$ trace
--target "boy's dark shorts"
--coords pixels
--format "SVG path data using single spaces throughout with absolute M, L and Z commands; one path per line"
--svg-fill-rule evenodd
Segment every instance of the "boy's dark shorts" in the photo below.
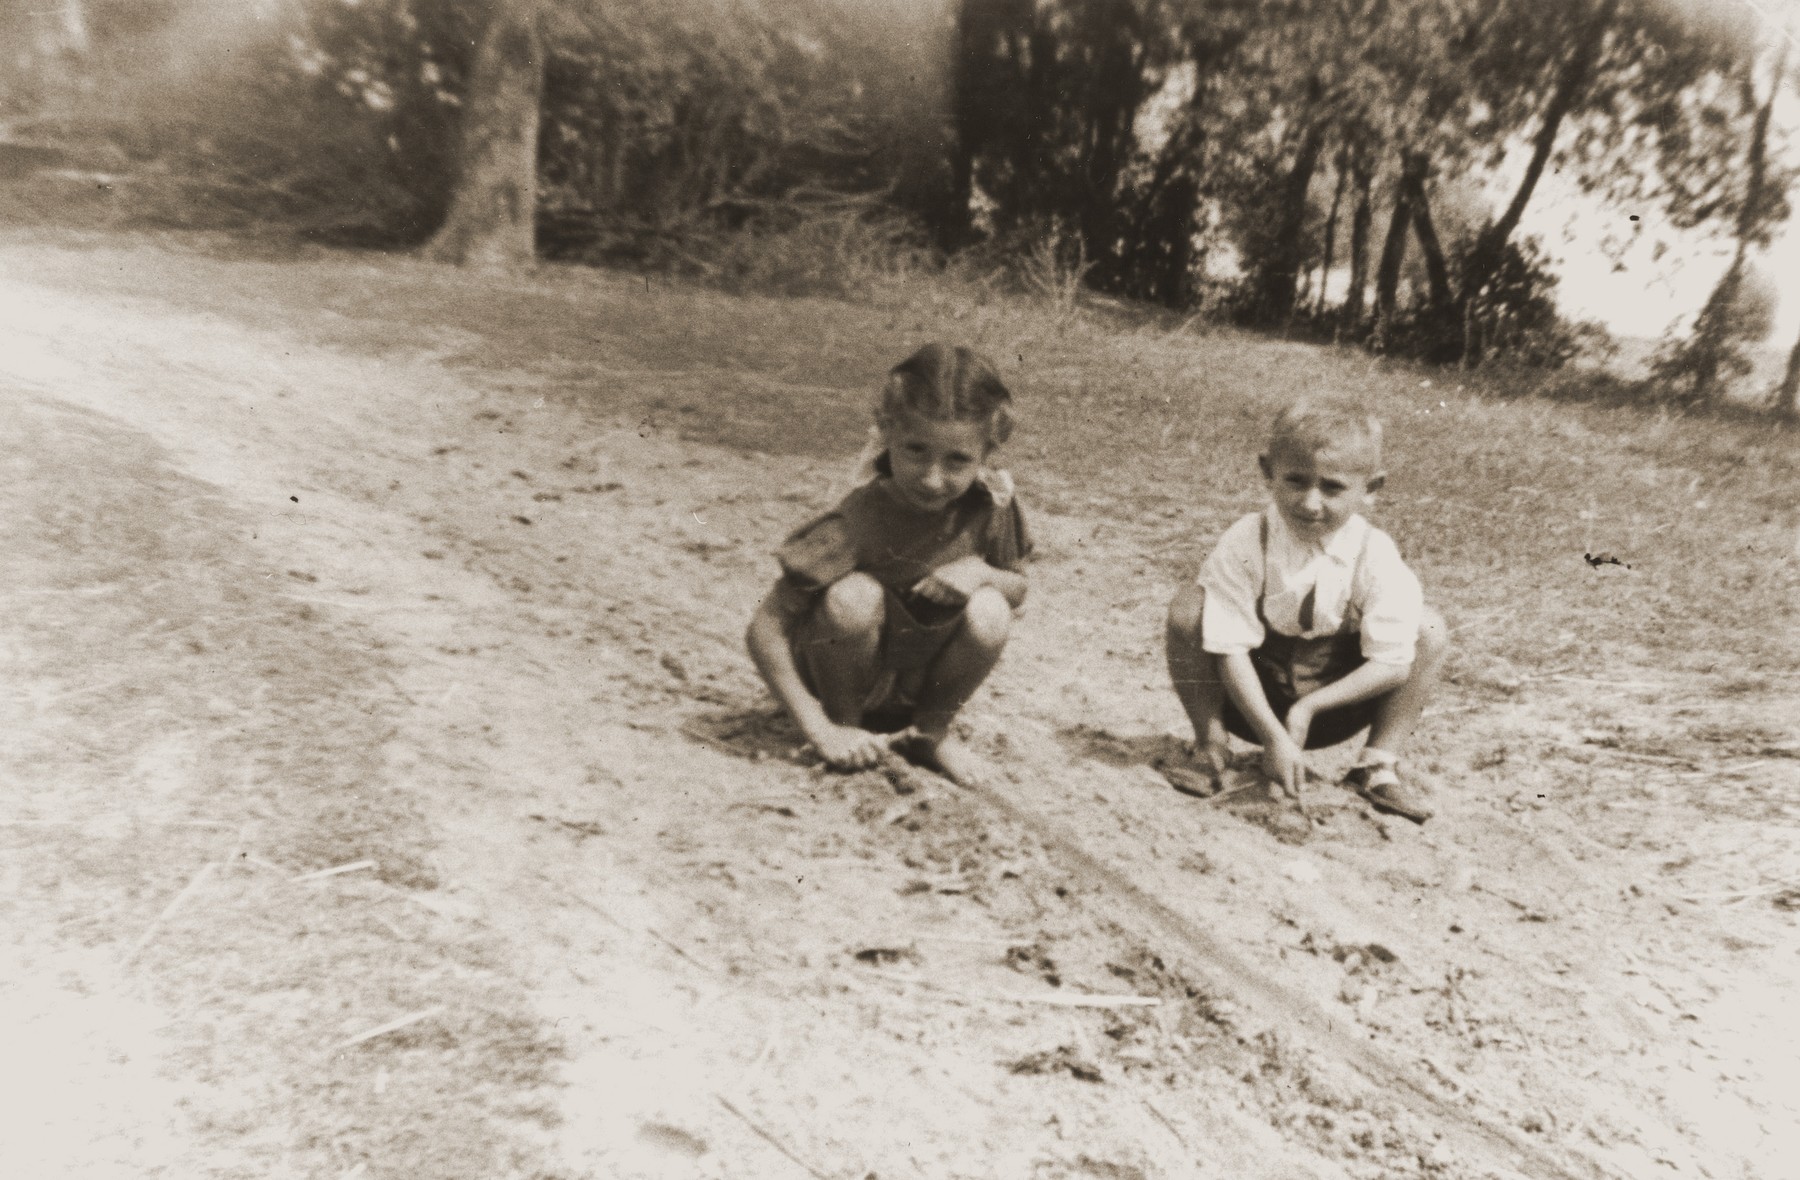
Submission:
M 1380 707 L 1390 693 L 1347 706 L 1319 713 L 1314 717 L 1306 742 L 1306 749 L 1316 749 L 1345 742 L 1371 726 Z M 1252 661 L 1269 704 L 1278 718 L 1285 723 L 1289 711 L 1298 698 L 1290 683 L 1276 668 L 1253 651 Z M 1252 744 L 1261 745 L 1263 741 L 1226 692 L 1221 718 L 1228 732 Z M 1333 682 L 1342 676 L 1332 676 Z

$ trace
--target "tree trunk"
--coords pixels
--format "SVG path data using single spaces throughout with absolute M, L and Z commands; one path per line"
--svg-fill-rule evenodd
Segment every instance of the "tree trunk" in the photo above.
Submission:
M 1337 227 L 1347 180 L 1348 151 L 1340 151 L 1334 163 L 1335 179 L 1332 199 L 1326 220 L 1319 271 L 1320 278 L 1315 297 L 1315 318 L 1322 318 L 1326 308 L 1326 297 L 1330 271 L 1334 261 Z
M 1350 250 L 1351 254 L 1349 284 L 1342 310 L 1342 322 L 1353 328 L 1360 323 L 1365 309 L 1369 256 L 1369 237 L 1372 226 L 1373 210 L 1371 197 L 1372 173 L 1359 153 L 1352 161 L 1352 182 L 1355 198 L 1352 215 Z
M 446 220 L 424 251 L 427 257 L 454 264 L 489 269 L 510 269 L 530 265 L 535 259 L 535 218 L 540 104 L 543 81 L 543 56 L 538 17 L 541 0 L 502 0 L 494 10 L 477 49 L 464 99 L 457 179 Z
M 960 249 L 974 239 L 971 211 L 977 157 L 992 147 L 998 110 L 986 91 L 1002 68 L 994 55 L 1002 35 L 992 5 L 978 0 L 960 0 L 957 6 L 950 75 L 950 120 L 952 135 L 948 146 L 950 186 L 944 220 L 937 228 L 937 243 L 948 252 Z
M 1374 317 L 1374 329 L 1378 344 L 1385 335 L 1396 307 L 1399 279 L 1406 250 L 1411 216 L 1409 187 L 1403 182 L 1396 186 L 1392 211 L 1377 271 Z
M 1501 217 L 1482 230 L 1469 254 L 1459 301 L 1466 304 L 1480 293 L 1500 267 L 1510 235 L 1517 228 L 1552 153 L 1562 122 L 1578 103 L 1590 79 L 1621 0 L 1600 0 L 1559 72 L 1554 89 L 1546 105 L 1527 168 L 1513 197 Z
M 1307 128 L 1297 149 L 1293 164 L 1281 187 L 1278 217 L 1273 236 L 1274 247 L 1265 265 L 1258 304 L 1258 320 L 1266 324 L 1284 323 L 1293 311 L 1304 249 L 1303 234 L 1308 194 L 1327 129 L 1322 120 Z
M 1791 421 L 1800 421 L 1800 338 L 1797 338 L 1789 356 L 1784 376 L 1776 392 L 1776 409 L 1785 418 Z
M 1432 310 L 1436 313 L 1447 311 L 1454 301 L 1446 259 L 1431 216 L 1425 182 L 1429 172 L 1429 160 L 1421 154 L 1408 153 L 1405 182 L 1408 190 L 1408 200 L 1414 233 L 1419 243 L 1428 274 Z
M 1786 60 L 1785 48 L 1776 63 L 1768 98 L 1758 106 L 1746 159 L 1746 182 L 1735 226 L 1735 246 L 1732 260 L 1696 320 L 1693 337 L 1697 362 L 1694 372 L 1691 396 L 1696 403 L 1710 403 L 1716 394 L 1720 368 L 1728 352 L 1735 354 L 1742 336 L 1736 332 L 1736 309 L 1748 265 L 1750 246 L 1761 229 L 1761 214 L 1767 170 L 1767 134 L 1775 100 L 1780 91 Z M 1746 102 L 1754 103 L 1753 81 L 1748 76 L 1744 83 Z

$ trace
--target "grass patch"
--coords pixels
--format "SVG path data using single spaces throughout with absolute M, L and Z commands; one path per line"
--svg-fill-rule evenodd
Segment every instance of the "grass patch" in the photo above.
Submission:
M 731 296 L 696 285 L 561 266 L 498 282 L 402 258 L 357 258 L 305 250 L 283 262 L 188 258 L 185 302 L 364 352 L 428 351 L 466 364 L 471 380 L 521 370 L 604 421 L 807 461 L 847 462 L 860 446 L 884 370 L 929 338 L 966 342 L 993 354 L 1016 389 L 1022 426 L 1007 455 L 1030 509 L 1090 514 L 1134 535 L 1148 576 L 1167 584 L 1190 575 L 1221 529 L 1265 498 L 1255 462 L 1270 416 L 1295 394 L 1326 389 L 1365 397 L 1388 421 L 1390 483 L 1376 510 L 1457 630 L 1455 678 L 1503 690 L 1523 672 L 1648 667 L 1679 676 L 1741 677 L 1790 670 L 1800 658 L 1794 591 L 1800 584 L 1794 505 L 1800 502 L 1800 436 L 1762 420 L 1693 416 L 1519 396 L 1518 382 L 1373 358 L 1358 350 L 1287 342 L 1104 305 L 1069 309 L 995 293 L 992 284 L 924 274 L 896 277 L 866 302 Z M 118 294 L 148 297 L 147 266 L 118 269 Z M 1582 554 L 1606 551 L 1632 564 L 1631 572 L 1591 569 Z

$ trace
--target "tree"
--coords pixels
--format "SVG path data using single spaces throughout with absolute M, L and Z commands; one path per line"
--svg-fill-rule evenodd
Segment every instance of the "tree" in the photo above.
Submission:
M 1752 368 L 1742 349 L 1767 335 L 1772 317 L 1771 297 L 1749 283 L 1749 250 L 1768 241 L 1772 228 L 1786 213 L 1779 186 L 1770 184 L 1768 140 L 1772 112 L 1784 79 L 1787 54 L 1784 44 L 1774 63 L 1768 96 L 1759 103 L 1754 92 L 1753 61 L 1745 64 L 1742 91 L 1745 107 L 1755 110 L 1744 165 L 1745 180 L 1733 222 L 1735 245 L 1732 259 L 1702 309 L 1688 338 L 1665 349 L 1653 364 L 1652 377 L 1676 387 L 1683 402 L 1704 404 L 1715 399 L 1722 379 L 1741 376 Z
M 1800 421 L 1800 338 L 1797 339 L 1788 359 L 1783 379 L 1777 389 L 1775 401 L 1777 411 L 1788 420 Z
M 1461 297 L 1465 302 L 1490 280 L 1503 260 L 1504 249 L 1521 220 L 1550 159 L 1564 120 L 1577 109 L 1587 92 L 1604 45 L 1622 0 L 1598 0 L 1579 27 L 1555 77 L 1554 86 L 1544 107 L 1527 165 L 1513 196 L 1500 216 L 1482 231 L 1464 262 Z
M 456 179 L 446 220 L 425 249 L 428 258 L 485 269 L 512 269 L 534 262 L 540 118 L 544 71 L 544 47 L 539 21 L 543 0 L 498 0 L 480 39 L 464 96 Z

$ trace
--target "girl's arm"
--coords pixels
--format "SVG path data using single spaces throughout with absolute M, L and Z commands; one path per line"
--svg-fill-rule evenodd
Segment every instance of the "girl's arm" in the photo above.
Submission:
M 887 746 L 882 737 L 857 727 L 837 724 L 828 716 L 821 702 L 805 685 L 794 659 L 790 638 L 804 606 L 786 584 L 778 581 L 759 605 L 748 628 L 746 643 L 754 663 L 769 687 L 810 742 L 831 767 L 856 769 L 874 766 Z
M 831 723 L 821 703 L 807 688 L 800 675 L 793 656 L 790 638 L 800 612 L 790 590 L 779 582 L 764 597 L 753 616 L 746 637 L 746 643 L 755 666 L 771 690 L 809 739 Z
M 977 590 L 985 586 L 995 588 L 1015 610 L 1022 606 L 1026 598 L 1029 584 L 1027 576 L 1019 572 L 996 568 L 978 555 L 956 560 L 940 567 L 914 587 L 915 592 L 931 601 L 949 606 L 960 606 Z

